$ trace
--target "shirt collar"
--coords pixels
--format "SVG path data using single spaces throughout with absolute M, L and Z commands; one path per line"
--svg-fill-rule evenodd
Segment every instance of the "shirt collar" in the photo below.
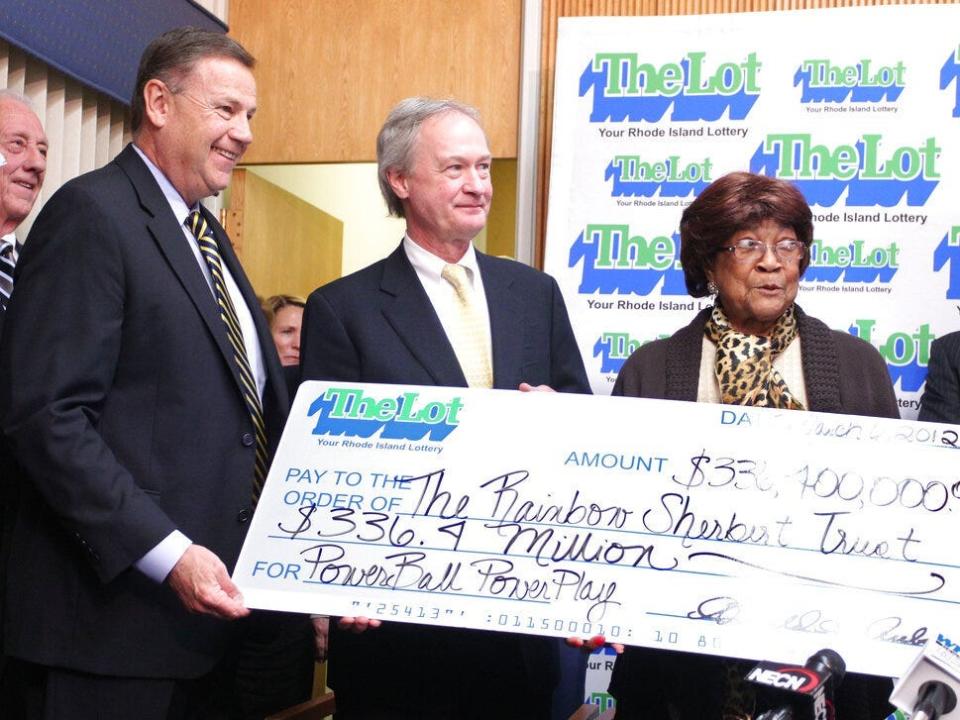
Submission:
M 157 182 L 164 196 L 172 210 L 179 224 L 183 225 L 191 211 L 179 193 L 170 182 L 164 174 L 146 155 L 140 148 L 133 144 L 133 148 L 144 162 L 151 173 Z
M 406 233 L 403 240 L 403 247 L 408 259 L 417 273 L 440 282 L 443 268 L 448 262 L 430 252 L 412 240 Z M 465 268 L 472 285 L 479 274 L 479 267 L 475 247 L 471 242 L 465 254 L 456 264 Z

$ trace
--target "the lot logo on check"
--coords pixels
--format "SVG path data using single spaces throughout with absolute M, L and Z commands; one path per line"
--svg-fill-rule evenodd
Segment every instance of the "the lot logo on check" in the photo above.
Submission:
M 672 105 L 671 121 L 717 121 L 728 110 L 730 120 L 744 119 L 752 108 L 760 93 L 758 78 L 761 65 L 755 52 L 734 60 L 713 58 L 702 52 L 687 52 L 679 61 L 659 65 L 643 61 L 636 52 L 597 52 L 580 76 L 579 95 L 584 96 L 593 89 L 593 105 L 589 122 L 659 121 Z
M 457 396 L 448 402 L 432 401 L 422 402 L 419 392 L 405 392 L 395 397 L 378 398 L 367 394 L 361 389 L 331 387 L 313 401 L 307 413 L 308 417 L 318 415 L 317 422 L 312 432 L 316 435 L 349 436 L 368 438 L 382 430 L 380 437 L 386 439 L 420 440 L 426 438 L 437 442 L 445 438 L 459 425 L 459 414 L 463 407 L 462 400 Z

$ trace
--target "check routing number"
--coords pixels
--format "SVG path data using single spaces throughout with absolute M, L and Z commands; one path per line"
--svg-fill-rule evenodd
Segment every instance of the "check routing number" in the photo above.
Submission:
M 825 646 L 838 650 L 853 671 L 895 675 L 905 669 L 929 636 L 954 625 L 960 597 L 957 543 L 960 503 L 960 427 L 817 413 L 626 398 L 451 388 L 308 382 L 301 386 L 234 574 L 249 607 L 558 636 L 603 636 L 613 642 L 741 657 L 798 660 Z

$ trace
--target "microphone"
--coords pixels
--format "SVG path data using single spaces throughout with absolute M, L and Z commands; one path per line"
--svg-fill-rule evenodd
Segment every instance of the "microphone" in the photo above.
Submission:
M 960 720 L 960 711 L 955 711 L 957 707 L 957 696 L 960 691 L 960 646 L 942 634 L 938 634 L 936 640 L 931 638 L 896 684 L 890 697 L 890 702 L 899 709 L 911 713 L 913 720 Z
M 947 685 L 939 681 L 929 681 L 920 686 L 918 701 L 912 714 L 913 720 L 936 720 L 955 709 L 957 704 L 957 697 L 954 691 Z
M 811 656 L 803 667 L 792 666 L 762 660 L 744 678 L 757 686 L 758 707 L 766 707 L 765 711 L 756 716 L 756 720 L 835 720 L 833 705 L 833 691 L 841 683 L 845 673 L 845 663 L 838 653 L 829 649 L 823 649 Z

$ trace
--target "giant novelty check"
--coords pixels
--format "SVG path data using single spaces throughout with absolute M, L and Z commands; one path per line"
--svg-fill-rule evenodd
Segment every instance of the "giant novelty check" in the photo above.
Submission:
M 800 661 L 825 646 L 838 650 L 853 671 L 897 675 L 905 669 L 929 636 L 955 626 L 960 598 L 956 509 L 960 509 L 960 435 L 952 426 L 826 414 L 625 398 L 423 387 L 310 382 L 300 388 L 234 575 L 250 607 L 559 636 L 604 635 L 609 641 L 740 657 Z

